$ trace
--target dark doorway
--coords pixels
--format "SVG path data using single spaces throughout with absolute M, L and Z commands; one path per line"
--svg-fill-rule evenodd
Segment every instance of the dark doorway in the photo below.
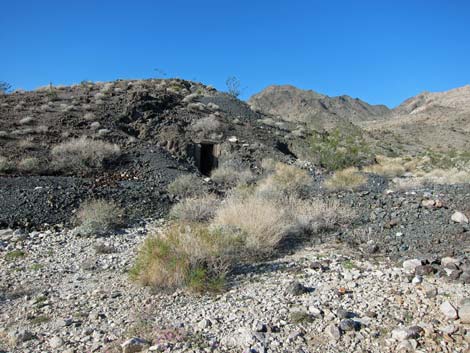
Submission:
M 207 176 L 210 176 L 212 170 L 217 168 L 218 164 L 219 150 L 219 145 L 212 144 L 206 143 L 202 143 L 200 144 L 196 144 L 195 149 L 195 157 L 196 165 L 201 173 Z

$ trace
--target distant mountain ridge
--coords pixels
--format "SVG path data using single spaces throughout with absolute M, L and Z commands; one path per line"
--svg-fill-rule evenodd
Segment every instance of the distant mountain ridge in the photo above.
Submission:
M 384 105 L 371 105 L 359 99 L 345 95 L 333 97 L 318 93 L 312 90 L 303 90 L 291 85 L 273 85 L 254 95 L 248 100 L 248 104 L 254 109 L 273 115 L 280 116 L 285 120 L 303 122 L 307 123 L 314 122 L 324 125 L 329 125 L 344 121 L 353 122 L 358 122 L 370 120 L 375 120 L 386 116 L 390 113 L 390 109 Z

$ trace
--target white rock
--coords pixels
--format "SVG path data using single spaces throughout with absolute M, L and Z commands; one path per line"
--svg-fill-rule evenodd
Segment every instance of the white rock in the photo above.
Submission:
M 453 305 L 450 302 L 446 301 L 440 305 L 440 309 L 446 318 L 451 319 L 457 319 L 458 315 L 457 311 Z
M 402 265 L 405 272 L 410 273 L 414 273 L 417 267 L 422 265 L 422 261 L 418 259 L 408 259 L 410 260 L 405 260 Z
M 460 308 L 458 312 L 458 315 L 460 319 L 460 322 L 464 324 L 470 324 L 470 304 L 466 304 Z
M 149 347 L 149 343 L 145 340 L 141 338 L 135 337 L 134 337 L 130 339 L 121 344 L 122 352 L 123 353 L 134 353 L 141 352 Z
M 467 217 L 462 213 L 458 211 L 457 211 L 453 213 L 451 217 L 451 220 L 457 223 L 468 223 L 469 221 Z
M 57 336 L 53 336 L 48 342 L 50 347 L 54 349 L 56 349 L 60 347 L 64 344 L 63 340 L 59 337 Z

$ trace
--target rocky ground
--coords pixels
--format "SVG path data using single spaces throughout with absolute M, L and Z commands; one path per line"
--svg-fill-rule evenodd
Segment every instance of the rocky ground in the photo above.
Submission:
M 136 250 L 147 234 L 161 229 L 161 223 L 150 221 L 104 238 L 86 238 L 75 235 L 68 229 L 27 232 L 16 230 L 0 230 L 0 352 L 128 352 L 147 351 L 198 352 L 413 352 L 467 352 L 470 347 L 470 261 L 468 257 L 468 186 L 438 187 L 407 193 L 390 192 L 384 187 L 356 193 L 327 194 L 323 197 L 338 198 L 355 207 L 359 217 L 353 228 L 317 237 L 302 247 L 274 260 L 241 267 L 229 278 L 227 291 L 219 294 L 196 295 L 182 291 L 166 293 L 144 288 L 130 281 L 128 272 L 135 258 Z

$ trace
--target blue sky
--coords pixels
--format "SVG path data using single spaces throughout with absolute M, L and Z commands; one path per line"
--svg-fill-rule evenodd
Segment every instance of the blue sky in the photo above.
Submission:
M 45 84 L 70 84 L 84 80 L 105 81 L 121 78 L 147 78 L 161 76 L 155 69 L 163 70 L 167 76 L 201 81 L 223 90 L 227 76 L 237 76 L 244 87 L 242 98 L 246 98 L 271 84 L 291 84 L 330 95 L 346 94 L 374 103 L 384 103 L 392 107 L 423 90 L 442 91 L 470 83 L 470 2 L 466 0 L 435 0 L 313 1 L 243 0 L 233 1 L 213 0 L 185 1 L 58 0 L 24 1 L 3 1 L 0 14 L 0 43 L 2 50 L 0 57 L 0 81 L 7 81 L 16 88 L 32 89 Z

